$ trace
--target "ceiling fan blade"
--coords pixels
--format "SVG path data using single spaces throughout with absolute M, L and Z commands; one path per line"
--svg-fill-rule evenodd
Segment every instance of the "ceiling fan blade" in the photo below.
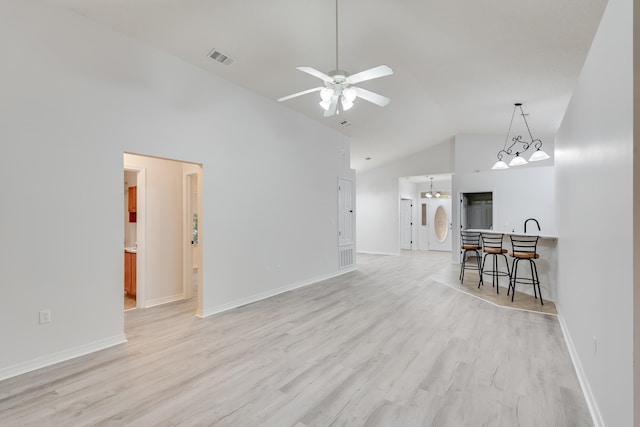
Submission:
M 355 84 L 364 81 L 382 77 L 393 74 L 393 70 L 386 65 L 381 65 L 352 75 L 347 78 L 347 82 L 351 84 Z
M 324 112 L 324 117 L 327 117 L 332 116 L 336 113 L 338 105 L 339 96 L 337 95 L 333 95 L 335 96 L 332 96 L 330 105 L 328 109 Z
M 382 107 L 387 105 L 390 103 L 390 99 L 386 97 L 370 91 L 368 90 L 356 87 L 351 87 L 355 90 L 356 96 Z
M 317 87 L 312 89 L 311 89 L 292 94 L 278 99 L 279 102 L 285 101 L 299 96 L 314 92 L 319 91 L 323 89 L 323 87 Z
M 309 74 L 322 80 L 326 82 L 333 82 L 333 78 L 311 67 L 301 66 L 297 67 L 295 67 L 299 70 Z

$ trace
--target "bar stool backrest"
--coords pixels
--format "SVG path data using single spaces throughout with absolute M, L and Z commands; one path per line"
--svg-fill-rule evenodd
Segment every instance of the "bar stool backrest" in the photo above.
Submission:
M 492 234 L 482 233 L 482 244 L 484 249 L 502 250 L 503 241 L 503 234 Z
M 511 235 L 512 249 L 512 256 L 533 255 L 537 255 L 537 244 L 539 237 L 535 236 Z
M 476 232 L 464 230 L 461 230 L 461 245 L 462 249 L 476 249 L 480 248 L 480 232 Z

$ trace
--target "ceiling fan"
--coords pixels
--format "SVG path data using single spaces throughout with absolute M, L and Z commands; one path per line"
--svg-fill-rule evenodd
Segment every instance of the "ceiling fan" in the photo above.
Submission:
M 336 69 L 326 74 L 311 67 L 305 66 L 296 67 L 297 69 L 320 79 L 324 82 L 324 86 L 321 86 L 295 93 L 278 99 L 281 102 L 303 95 L 319 91 L 321 98 L 320 105 L 324 110 L 324 116 L 328 117 L 350 109 L 356 97 L 360 98 L 380 106 L 385 106 L 389 104 L 390 99 L 386 97 L 354 85 L 361 82 L 393 74 L 393 70 L 388 65 L 382 65 L 351 75 L 345 71 L 339 69 L 338 62 L 338 0 L 336 0 Z

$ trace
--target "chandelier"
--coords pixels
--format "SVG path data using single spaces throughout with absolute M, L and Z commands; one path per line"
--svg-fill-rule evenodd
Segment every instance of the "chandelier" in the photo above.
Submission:
M 529 162 L 520 156 L 531 147 L 537 150 L 530 156 L 529 161 L 539 161 L 551 158 L 547 153 L 542 150 L 542 141 L 539 139 L 534 139 L 523 111 L 521 103 L 515 103 L 510 124 L 505 141 L 504 147 L 498 151 L 497 155 L 498 161 L 493 165 L 492 169 L 507 169 L 511 166 L 523 165 Z M 508 145 L 509 141 L 509 137 L 517 109 L 520 109 L 520 114 L 524 121 L 529 136 L 529 140 L 525 140 L 520 135 L 512 138 L 511 145 Z M 514 156 L 511 160 L 508 165 L 503 159 L 504 155 Z
M 426 192 L 425 195 L 427 198 L 431 198 L 436 197 L 434 198 L 439 198 L 441 197 L 441 193 L 437 191 L 435 193 L 433 190 L 433 177 L 430 177 L 431 182 L 430 191 Z

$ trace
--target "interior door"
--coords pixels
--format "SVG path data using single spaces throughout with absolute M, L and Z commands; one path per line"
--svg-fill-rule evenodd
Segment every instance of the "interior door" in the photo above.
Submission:
M 338 234 L 339 246 L 350 245 L 355 242 L 354 235 L 355 226 L 354 225 L 354 186 L 352 180 L 345 178 L 339 177 L 338 182 Z
M 451 199 L 429 199 L 428 218 L 429 250 L 442 251 L 452 251 L 451 208 Z
M 400 224 L 401 228 L 401 249 L 411 250 L 412 248 L 413 221 L 412 214 L 413 201 L 409 199 L 402 199 L 401 202 Z

